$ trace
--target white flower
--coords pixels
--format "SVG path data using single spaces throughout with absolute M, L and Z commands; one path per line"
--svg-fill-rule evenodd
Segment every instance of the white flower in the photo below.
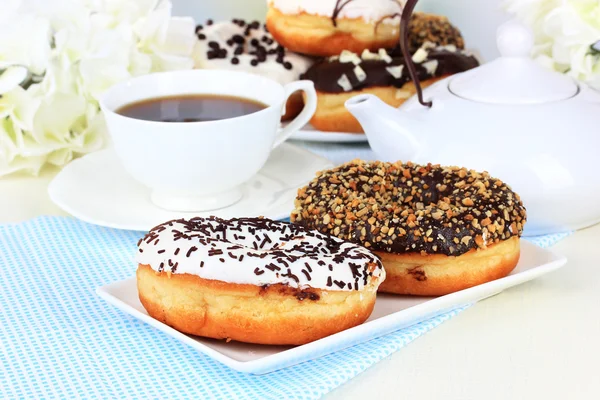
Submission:
M 44 164 L 64 165 L 74 157 L 101 148 L 105 134 L 104 121 L 97 102 L 105 90 L 116 83 L 135 76 L 157 71 L 193 68 L 192 53 L 195 41 L 194 22 L 191 18 L 176 18 L 171 16 L 171 3 L 167 0 L 8 0 L 0 16 L 0 176 L 22 170 L 37 174 Z
M 507 10 L 532 28 L 535 36 L 535 45 L 533 55 L 539 62 L 546 66 L 567 74 L 600 90 L 600 51 L 596 50 L 594 46 L 600 47 L 600 2 L 596 0 L 505 0 Z
M 27 66 L 32 73 L 41 74 L 45 69 L 49 60 L 51 51 L 50 44 L 50 27 L 47 20 L 31 15 L 20 15 L 16 14 L 11 18 L 7 18 L 1 22 L 0 31 L 0 62 L 22 65 Z
M 12 90 L 19 86 L 28 79 L 29 75 L 29 71 L 26 67 L 19 65 L 15 65 L 7 63 L 5 64 L 0 63 L 0 95 L 7 93 Z

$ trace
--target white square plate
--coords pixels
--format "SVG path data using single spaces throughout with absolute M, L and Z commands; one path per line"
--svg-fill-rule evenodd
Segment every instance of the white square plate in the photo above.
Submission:
M 448 295 L 435 298 L 386 295 L 379 295 L 373 312 L 368 321 L 361 325 L 302 346 L 272 346 L 249 344 L 197 337 L 181 333 L 149 316 L 139 301 L 135 277 L 97 288 L 97 294 L 111 304 L 220 362 L 238 371 L 255 374 L 264 374 L 322 356 L 375 338 L 420 322 L 449 311 L 494 295 L 508 288 L 536 278 L 566 264 L 566 258 L 557 256 L 552 252 L 523 240 L 521 240 L 521 258 L 515 270 L 507 277 Z

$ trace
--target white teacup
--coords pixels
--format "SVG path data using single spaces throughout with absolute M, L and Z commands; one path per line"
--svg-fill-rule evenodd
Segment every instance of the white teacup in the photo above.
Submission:
M 153 203 L 162 208 L 179 211 L 205 211 L 225 207 L 238 201 L 242 195 L 242 184 L 247 181 L 263 167 L 271 151 L 308 122 L 316 110 L 316 96 L 313 83 L 309 81 L 299 81 L 283 86 L 272 80 L 248 73 L 217 70 L 190 70 L 158 73 L 138 77 L 116 85 L 108 90 L 100 102 L 114 146 L 126 170 L 137 180 L 152 190 L 151 199 Z M 128 104 L 148 99 L 170 96 L 201 94 L 232 96 L 258 101 L 266 105 L 265 109 L 239 117 L 213 121 L 191 122 L 157 122 L 131 118 L 115 113 L 118 109 Z M 288 97 L 299 89 L 305 93 L 305 106 L 301 113 L 283 129 L 279 129 L 281 116 Z

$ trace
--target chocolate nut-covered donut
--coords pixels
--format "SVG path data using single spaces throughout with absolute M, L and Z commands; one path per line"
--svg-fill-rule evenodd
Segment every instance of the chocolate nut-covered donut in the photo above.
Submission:
M 409 50 L 412 55 L 415 52 L 426 43 L 432 43 L 438 46 L 454 46 L 458 49 L 464 49 L 464 40 L 459 30 L 449 22 L 448 17 L 419 12 L 415 12 L 411 16 L 408 28 L 408 36 Z M 398 48 L 397 55 L 401 54 Z
M 519 197 L 503 182 L 490 176 L 486 171 L 481 173 L 463 168 L 405 163 L 365 162 L 356 160 L 333 169 L 322 172 L 304 188 L 300 189 L 291 217 L 292 221 L 367 247 L 383 258 L 388 280 L 379 289 L 398 293 L 421 294 L 440 294 L 461 289 L 506 275 L 517 265 L 519 250 L 518 239 L 521 235 L 526 218 L 525 209 Z M 465 266 L 466 270 L 457 270 L 453 276 L 443 276 L 439 267 L 430 272 L 435 276 L 428 283 L 427 264 L 439 264 L 443 261 L 464 263 L 472 254 L 493 250 L 498 252 L 490 262 L 478 270 L 478 265 Z M 399 282 L 406 278 L 410 284 L 421 282 L 417 287 L 399 286 Z
M 363 132 L 361 125 L 349 112 L 344 105 L 347 100 L 357 95 L 366 93 L 375 95 L 391 106 L 398 107 L 407 99 L 416 93 L 416 87 L 410 77 L 405 59 L 401 56 L 391 56 L 384 48 L 375 53 L 368 51 L 357 54 L 345 51 L 338 56 L 322 59 L 310 67 L 300 78 L 313 81 L 318 97 L 317 109 L 310 123 L 316 128 L 323 131 L 351 132 L 358 133 Z M 422 87 L 426 87 L 453 74 L 462 72 L 476 67 L 480 64 L 471 54 L 459 50 L 454 46 L 444 46 L 434 47 L 431 43 L 417 50 L 413 57 L 416 73 Z

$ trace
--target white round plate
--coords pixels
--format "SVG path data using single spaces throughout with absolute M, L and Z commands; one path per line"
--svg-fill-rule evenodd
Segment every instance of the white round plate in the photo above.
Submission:
M 367 142 L 367 136 L 363 133 L 326 132 L 318 130 L 308 123 L 305 127 L 291 135 L 290 139 L 296 140 L 336 143 L 354 143 Z
M 161 223 L 172 219 L 214 215 L 225 218 L 251 216 L 263 216 L 273 219 L 283 219 L 289 217 L 298 188 L 302 186 L 312 179 L 317 171 L 332 167 L 330 161 L 290 144 L 284 143 L 274 150 L 264 167 L 244 186 L 242 199 L 233 205 L 222 209 L 205 212 L 173 212 L 159 208 L 150 201 L 150 190 L 130 177 L 124 169 L 112 148 L 89 154 L 68 164 L 54 179 L 49 186 L 49 194 L 52 201 L 65 211 L 82 220 L 93 224 L 120 229 L 146 231 Z

